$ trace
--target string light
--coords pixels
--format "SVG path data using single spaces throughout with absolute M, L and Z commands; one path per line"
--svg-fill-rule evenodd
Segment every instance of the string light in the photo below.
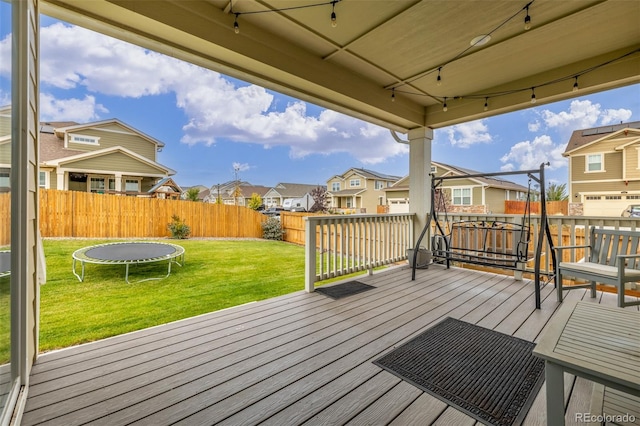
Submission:
M 447 97 L 444 98 L 443 108 L 443 112 L 447 112 L 448 111 L 447 102 Z
M 395 102 L 395 88 L 392 88 L 391 101 L 394 102 Z
M 438 69 L 437 82 L 437 86 L 441 86 L 442 83 L 441 72 L 442 67 L 439 67 Z
M 233 0 L 231 0 L 230 7 L 230 13 L 235 14 L 235 20 L 233 25 L 234 31 L 237 35 L 239 32 L 239 28 L 238 19 L 239 15 L 254 14 L 276 12 L 280 12 L 321 6 L 330 5 L 332 6 L 331 21 L 331 26 L 336 28 L 337 24 L 337 17 L 335 11 L 335 4 L 343 0 L 333 0 L 327 1 L 311 4 L 273 9 L 261 10 L 246 12 L 233 12 Z
M 533 86 L 531 89 L 532 93 L 531 98 L 531 103 L 534 104 L 535 104 L 537 100 L 536 97 L 535 93 L 535 89 Z
M 529 14 L 529 7 L 531 3 L 530 3 L 525 6 L 526 11 L 526 15 L 524 19 L 524 28 L 525 30 L 529 30 L 531 27 L 531 18 Z
M 485 97 L 484 110 L 484 111 L 488 111 L 489 107 L 488 102 L 488 97 Z
M 573 92 L 577 92 L 579 89 L 578 80 L 578 76 L 575 77 L 575 82 L 574 82 L 572 90 Z
M 337 27 L 337 19 L 335 11 L 335 5 L 336 1 L 332 1 L 332 6 L 331 21 L 331 25 L 333 28 Z

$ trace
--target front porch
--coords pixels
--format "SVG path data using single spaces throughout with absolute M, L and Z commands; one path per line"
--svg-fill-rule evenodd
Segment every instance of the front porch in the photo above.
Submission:
M 371 363 L 379 356 L 449 316 L 535 342 L 558 307 L 552 284 L 542 288 L 542 309 L 535 310 L 532 281 L 515 281 L 512 277 L 457 268 L 447 270 L 436 264 L 428 269 L 417 271 L 417 279 L 412 281 L 409 266 L 400 266 L 358 279 L 377 288 L 339 301 L 316 293 L 298 292 L 96 342 L 41 355 L 31 371 L 29 391 L 22 424 L 154 424 L 264 424 L 283 425 L 316 424 L 473 425 L 476 421 Z M 567 424 L 573 424 L 575 413 L 589 412 L 591 382 L 566 379 Z M 525 424 L 546 424 L 544 386 L 527 416 Z M 583 289 L 566 293 L 566 300 L 584 300 L 615 306 L 615 294 L 598 292 L 597 299 L 590 299 Z

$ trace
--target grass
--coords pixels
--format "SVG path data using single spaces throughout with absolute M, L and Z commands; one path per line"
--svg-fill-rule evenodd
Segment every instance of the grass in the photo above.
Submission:
M 86 264 L 85 282 L 79 282 L 71 272 L 73 251 L 86 246 L 108 242 L 104 240 L 45 240 L 44 245 L 47 261 L 47 283 L 41 287 L 40 322 L 40 351 L 47 351 L 117 335 L 225 308 L 272 297 L 304 289 L 304 248 L 283 242 L 260 240 L 170 240 L 186 249 L 184 267 L 174 266 L 170 277 L 166 279 L 127 284 L 124 279 L 124 266 L 96 265 Z M 166 274 L 166 263 L 135 266 L 130 267 L 130 281 Z

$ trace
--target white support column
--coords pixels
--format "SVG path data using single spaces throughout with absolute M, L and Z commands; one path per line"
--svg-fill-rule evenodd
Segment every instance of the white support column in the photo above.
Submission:
M 414 229 L 414 244 L 426 224 L 426 219 L 431 207 L 431 180 L 430 176 L 431 166 L 431 144 L 433 137 L 433 129 L 424 127 L 410 130 L 408 134 L 410 148 L 409 171 L 410 175 L 409 198 L 410 202 L 409 207 L 409 211 L 416 214 L 416 219 Z M 429 249 L 429 242 L 423 240 L 423 244 Z
M 57 181 L 56 182 L 56 189 L 61 190 L 68 190 L 67 183 L 65 180 L 65 177 L 66 173 L 62 170 L 58 169 L 56 172 Z
M 115 186 L 114 190 L 118 193 L 120 193 L 122 190 L 122 173 L 116 173 L 115 176 Z M 107 184 L 108 186 L 108 181 Z

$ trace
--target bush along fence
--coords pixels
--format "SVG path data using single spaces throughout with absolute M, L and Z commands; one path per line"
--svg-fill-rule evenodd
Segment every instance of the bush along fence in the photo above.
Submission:
M 174 215 L 179 218 L 190 228 L 190 237 L 262 238 L 263 233 L 261 223 L 267 219 L 264 215 L 246 207 L 215 204 L 188 201 L 130 197 L 72 191 L 40 190 L 40 228 L 42 237 L 120 238 L 160 238 L 172 236 L 167 224 L 172 223 Z M 0 194 L 0 245 L 7 245 L 10 241 L 10 194 Z

